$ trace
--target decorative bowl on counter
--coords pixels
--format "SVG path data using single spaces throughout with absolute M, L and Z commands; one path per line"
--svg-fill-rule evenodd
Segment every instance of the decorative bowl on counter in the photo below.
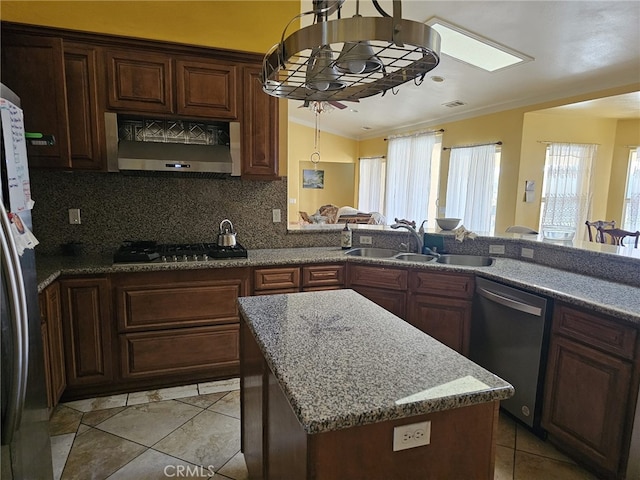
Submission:
M 457 218 L 436 218 L 436 222 L 439 227 L 443 230 L 451 230 L 455 229 L 458 225 L 460 223 L 461 219 Z

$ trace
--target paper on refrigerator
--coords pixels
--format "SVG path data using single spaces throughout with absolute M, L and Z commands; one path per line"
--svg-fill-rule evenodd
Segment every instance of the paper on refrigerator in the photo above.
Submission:
M 5 98 L 0 98 L 0 110 L 5 151 L 7 172 L 9 204 L 9 211 L 16 213 L 32 209 L 34 204 L 31 195 L 25 136 L 23 110 Z

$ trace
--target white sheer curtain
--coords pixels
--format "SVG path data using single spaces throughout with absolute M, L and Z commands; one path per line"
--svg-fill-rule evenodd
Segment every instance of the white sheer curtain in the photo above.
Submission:
M 383 212 L 384 208 L 385 176 L 385 172 L 386 162 L 384 157 L 371 157 L 367 158 L 360 158 L 359 177 L 359 187 L 358 210 L 366 212 Z
M 477 232 L 492 233 L 494 213 L 494 200 L 496 188 L 496 144 L 477 146 L 452 148 L 450 158 L 446 199 L 446 216 L 452 218 L 461 218 L 465 228 Z
M 625 200 L 622 228 L 626 230 L 634 232 L 640 230 L 640 157 L 638 157 L 638 148 L 633 148 L 630 153 Z
M 560 226 L 574 229 L 578 235 L 591 210 L 592 186 L 592 172 L 598 145 L 587 144 L 551 143 L 547 149 L 547 156 L 545 161 L 542 198 L 540 227 L 551 226 Z
M 427 218 L 430 188 L 431 160 L 435 144 L 440 142 L 440 135 L 433 133 L 423 133 L 414 135 L 394 137 L 389 138 L 387 161 L 385 205 L 385 216 L 390 224 L 395 218 L 414 220 L 418 223 Z

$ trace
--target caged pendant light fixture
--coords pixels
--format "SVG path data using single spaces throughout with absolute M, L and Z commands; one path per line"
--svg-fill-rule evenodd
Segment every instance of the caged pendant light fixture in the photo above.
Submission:
M 440 35 L 424 23 L 401 19 L 401 0 L 392 0 L 393 10 L 391 16 L 380 6 L 378 0 L 371 0 L 381 17 L 364 17 L 359 14 L 359 0 L 356 0 L 356 14 L 350 18 L 341 18 L 341 10 L 346 0 L 313 0 L 313 9 L 297 16 L 285 27 L 280 41 L 264 56 L 262 77 L 263 89 L 267 94 L 282 98 L 307 101 L 353 101 L 385 92 L 411 80 L 421 83 L 427 73 L 438 65 L 440 57 Z M 286 31 L 290 24 L 304 15 L 314 15 L 313 24 L 294 32 L 285 38 Z

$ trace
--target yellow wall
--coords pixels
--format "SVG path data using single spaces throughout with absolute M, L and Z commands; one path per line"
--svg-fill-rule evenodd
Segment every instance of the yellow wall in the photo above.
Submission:
M 300 0 L 254 1 L 226 0 L 189 1 L 185 0 L 161 1 L 1 1 L 0 19 L 7 21 L 93 32 L 176 42 L 222 48 L 265 53 L 278 42 L 285 25 L 300 12 Z
M 289 125 L 288 148 L 288 170 L 289 222 L 294 223 L 298 221 L 298 211 L 314 212 L 323 204 L 318 204 L 319 201 L 325 201 L 334 191 L 336 199 L 351 199 L 343 205 L 337 204 L 338 200 L 326 201 L 341 206 L 348 205 L 353 206 L 357 200 L 355 189 L 355 182 L 348 185 L 343 182 L 331 182 L 326 185 L 321 199 L 309 192 L 309 189 L 302 189 L 302 173 L 301 162 L 309 162 L 315 146 L 315 129 L 292 122 Z M 318 148 L 320 155 L 318 170 L 331 163 L 355 164 L 358 156 L 358 141 L 325 132 L 321 132 L 319 137 Z M 295 198 L 296 204 L 290 203 Z
M 297 204 L 299 211 L 303 211 L 311 215 L 317 211 L 323 205 L 332 204 L 339 207 L 346 206 L 353 206 L 354 178 L 354 163 L 320 162 L 314 167 L 313 163 L 309 161 L 299 161 L 300 176 L 298 180 L 299 195 Z M 302 188 L 302 171 L 306 169 L 312 170 L 316 169 L 324 172 L 324 189 L 318 189 Z M 295 216 L 290 218 L 290 221 L 295 222 Z M 293 177 L 289 177 L 290 182 L 294 181 Z M 295 210 L 292 214 L 296 215 Z
M 545 152 L 547 145 L 543 141 L 598 144 L 597 156 L 593 172 L 594 190 L 590 219 L 602 219 L 606 218 L 610 174 L 611 170 L 613 146 L 616 132 L 617 119 L 610 119 L 578 116 L 552 115 L 544 113 L 526 113 L 522 138 L 522 157 L 518 182 L 516 217 L 519 224 L 537 229 L 539 222 Z M 523 201 L 525 180 L 535 180 L 535 201 L 527 204 Z M 578 232 L 578 237 L 582 238 L 582 232 Z

